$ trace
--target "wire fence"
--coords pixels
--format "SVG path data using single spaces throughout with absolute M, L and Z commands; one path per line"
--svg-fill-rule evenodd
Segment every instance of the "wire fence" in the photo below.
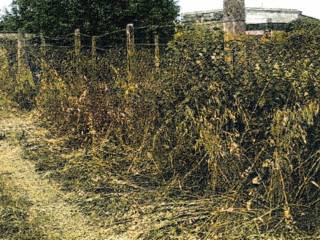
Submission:
M 231 21 L 211 21 L 209 22 L 199 22 L 195 24 L 186 24 L 153 25 L 134 27 L 132 25 L 132 33 L 129 32 L 130 25 L 125 28 L 103 33 L 99 35 L 93 36 L 80 32 L 80 30 L 61 36 L 48 36 L 41 34 L 32 34 L 10 33 L 0 32 L 0 44 L 7 48 L 10 55 L 10 62 L 18 61 L 15 55 L 19 55 L 19 51 L 25 53 L 26 57 L 31 59 L 31 55 L 38 55 L 39 60 L 44 53 L 48 57 L 61 60 L 72 54 L 77 55 L 79 54 L 96 58 L 106 57 L 108 55 L 112 58 L 120 58 L 123 60 L 127 59 L 127 64 L 133 56 L 137 62 L 142 63 L 144 58 L 156 68 L 160 68 L 161 56 L 165 54 L 170 46 L 180 44 L 184 44 L 188 47 L 184 39 L 175 38 L 173 42 L 168 36 L 174 36 L 181 28 L 186 33 L 193 33 L 199 28 L 205 29 L 212 32 L 222 39 L 217 48 L 225 55 L 230 57 L 233 64 L 237 64 L 240 50 L 244 55 L 248 55 L 253 50 L 253 46 L 257 44 L 256 41 L 248 42 L 244 46 L 241 40 L 224 41 L 224 34 L 221 30 L 221 25 Z M 307 55 L 302 57 L 309 58 Z M 272 44 L 276 45 L 277 41 Z
M 301 189 L 305 188 L 305 179 L 316 176 L 316 171 L 310 172 L 319 162 L 313 149 L 318 153 L 318 147 L 310 148 L 310 165 L 303 173 L 299 168 L 305 164 L 304 147 L 289 134 L 285 135 L 291 141 L 286 147 L 291 156 L 297 156 L 290 146 L 301 145 L 301 159 L 291 159 L 296 166 L 286 165 L 283 173 L 288 182 L 285 187 L 277 166 L 268 162 L 268 168 L 275 172 L 275 178 L 268 178 L 265 163 L 276 156 L 274 142 L 278 141 L 280 154 L 287 139 L 281 138 L 290 117 L 298 125 L 292 125 L 292 131 L 310 125 L 306 131 L 314 131 L 311 137 L 316 136 L 319 126 L 312 128 L 308 115 L 295 121 L 296 116 L 305 115 L 304 109 L 295 111 L 301 107 L 318 100 L 319 84 L 315 79 L 319 79 L 320 51 L 316 48 L 312 37 L 297 34 L 283 40 L 274 41 L 267 35 L 259 40 L 255 37 L 242 40 L 225 41 L 225 34 L 208 23 L 192 26 L 150 26 L 134 28 L 131 24 L 127 28 L 94 36 L 83 34 L 78 30 L 65 36 L 51 37 L 40 34 L 24 36 L 20 33 L 8 38 L 0 38 L 1 56 L 0 74 L 3 74 L 0 89 L 9 88 L 13 96 L 27 107 L 34 105 L 44 112 L 43 116 L 62 131 L 68 130 L 76 144 L 92 145 L 94 153 L 99 153 L 115 168 L 122 163 L 127 172 L 135 167 L 153 176 L 164 173 L 172 174 L 172 185 L 178 186 L 181 182 L 192 189 L 208 184 L 218 191 L 233 191 L 252 182 L 248 177 L 253 172 L 266 177 L 267 189 L 272 189 L 271 193 L 261 188 L 261 200 L 272 195 L 270 202 L 288 207 L 287 194 L 295 188 L 297 175 L 301 184 L 295 195 L 299 196 Z M 159 28 L 174 32 L 172 39 L 165 39 Z M 314 190 L 310 188 L 304 196 L 315 196 Z M 269 129 L 280 130 L 273 137 Z M 291 176 L 286 169 L 298 169 Z M 292 202 L 300 204 L 296 196 L 292 196 Z M 314 111 L 311 104 L 310 120 Z M 303 133 L 300 139 L 306 141 Z
M 195 27 L 207 28 L 212 31 L 221 31 L 222 24 L 233 22 L 235 21 L 225 20 L 223 21 L 209 21 L 207 22 L 199 21 L 195 23 L 190 22 L 186 22 L 182 24 L 153 25 L 134 27 L 135 45 L 140 46 L 155 46 L 154 39 L 154 35 L 159 35 L 159 46 L 167 46 L 168 41 L 172 40 L 167 36 L 172 36 L 179 28 L 183 27 L 185 32 L 188 29 L 193 32 Z M 119 29 L 113 31 L 103 33 L 99 35 L 90 35 L 79 32 L 82 44 L 83 42 L 82 48 L 87 48 L 92 47 L 92 39 L 95 39 L 97 43 L 97 49 L 104 50 L 113 47 L 117 47 L 121 46 L 125 48 L 127 36 L 127 28 Z M 40 44 L 45 41 L 47 46 L 53 45 L 52 46 L 65 48 L 74 46 L 74 38 L 76 34 L 75 31 L 62 36 L 47 36 L 39 33 L 31 34 L 22 34 L 28 42 L 36 42 Z M 17 39 L 20 34 L 16 32 L 0 32 L 0 39 L 8 38 Z
M 19 62 L 24 62 L 31 71 L 32 77 L 35 84 L 39 85 L 41 81 L 41 74 L 44 68 L 44 63 L 56 72 L 59 76 L 65 76 L 67 72 L 76 74 L 80 65 L 79 62 L 88 63 L 89 58 L 94 68 L 100 70 L 95 72 L 96 81 L 109 78 L 109 76 L 117 75 L 131 83 L 133 78 L 142 79 L 149 73 L 162 73 L 170 64 L 170 54 L 177 49 L 181 50 L 189 48 L 189 44 L 196 44 L 188 41 L 183 35 L 192 35 L 197 33 L 197 31 L 211 32 L 214 40 L 213 46 L 212 53 L 209 54 L 212 59 L 203 59 L 206 61 L 219 61 L 219 59 L 224 59 L 232 66 L 234 77 L 238 76 L 243 73 L 241 65 L 249 65 L 244 62 L 254 49 L 255 41 L 248 43 L 244 46 L 242 42 L 235 40 L 226 42 L 223 31 L 215 27 L 217 23 L 209 24 L 204 22 L 191 25 L 178 25 L 174 24 L 159 26 L 152 25 L 148 26 L 135 27 L 130 24 L 125 28 L 93 36 L 83 33 L 78 28 L 72 33 L 61 36 L 47 36 L 43 34 L 33 34 L 9 33 L 10 38 L 5 38 L 5 34 L 0 35 L 0 44 L 7 49 L 11 75 L 17 72 L 21 72 Z M 200 52 L 194 52 L 194 59 L 199 53 L 199 58 L 203 58 L 201 55 L 202 51 L 206 52 L 206 46 L 208 39 L 203 39 L 199 38 L 197 44 Z M 217 67 L 223 72 L 223 64 Z M 86 59 L 83 61 L 77 61 L 80 59 Z

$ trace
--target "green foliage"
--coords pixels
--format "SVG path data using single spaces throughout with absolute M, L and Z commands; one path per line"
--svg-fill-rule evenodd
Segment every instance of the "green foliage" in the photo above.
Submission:
M 19 28 L 24 30 L 25 32 L 36 33 L 42 32 L 49 36 L 65 35 L 73 32 L 75 28 L 80 28 L 83 34 L 98 35 L 107 32 L 125 28 L 126 24 L 130 23 L 134 23 L 138 26 L 155 25 L 165 25 L 172 24 L 177 17 L 179 12 L 179 8 L 175 0 L 150 0 L 120 1 L 110 0 L 106 1 L 96 0 L 92 1 L 76 0 L 70 0 L 66 1 L 54 0 L 49 2 L 45 0 L 14 0 L 12 6 L 12 10 L 5 15 L 1 24 L 4 31 L 17 31 Z

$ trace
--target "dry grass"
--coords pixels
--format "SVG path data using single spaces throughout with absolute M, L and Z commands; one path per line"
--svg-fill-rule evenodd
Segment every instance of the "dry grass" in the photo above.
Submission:
M 74 150 L 65 146 L 67 139 L 54 137 L 46 130 L 39 128 L 32 130 L 23 142 L 24 149 L 24 158 L 35 161 L 36 168 L 49 179 L 53 179 L 67 193 L 73 195 L 67 201 L 76 204 L 78 208 L 94 222 L 114 235 L 116 239 L 191 239 L 258 239 L 267 240 L 272 239 L 277 240 L 316 239 L 316 234 L 310 236 L 294 228 L 286 227 L 285 222 L 278 222 L 273 229 L 262 229 L 261 226 L 275 225 L 274 223 L 282 211 L 281 207 L 273 209 L 244 207 L 238 203 L 239 197 L 238 193 L 215 195 L 208 193 L 198 195 L 174 189 L 169 186 L 155 186 L 143 184 L 141 179 L 133 179 L 128 176 L 105 173 L 101 176 L 101 171 L 105 167 L 103 161 L 88 158 L 86 151 L 80 149 Z
M 126 59 L 120 48 L 112 49 L 94 61 L 84 54 L 75 61 L 74 56 L 60 49 L 52 49 L 45 57 L 38 55 L 37 49 L 28 49 L 33 65 L 42 68 L 35 77 L 18 72 L 9 63 L 11 59 L 4 48 L 2 56 L 1 88 L 24 108 L 36 107 L 43 124 L 50 129 L 50 133 L 37 127 L 24 115 L 2 114 L 3 131 L 14 133 L 6 139 L 1 149 L 4 153 L 4 166 L 13 172 L 17 171 L 15 179 L 24 176 L 24 181 L 16 180 L 11 183 L 21 186 L 40 207 L 48 209 L 49 219 L 43 224 L 48 232 L 59 231 L 63 238 L 72 238 L 68 234 L 72 232 L 80 235 L 92 230 L 85 221 L 81 223 L 82 215 L 78 209 L 93 223 L 117 239 L 315 239 L 320 226 L 319 211 L 319 185 L 320 153 L 319 149 L 320 113 L 319 51 L 318 47 L 320 27 L 319 23 L 293 31 L 260 39 L 248 38 L 235 42 L 224 42 L 222 32 L 214 35 L 202 28 L 189 29 L 179 28 L 162 59 L 161 71 L 155 71 L 152 65 L 153 55 L 149 49 L 137 49 L 133 71 L 127 80 Z M 57 228 L 51 228 L 55 218 L 60 224 Z M 81 233 L 68 228 L 85 228 Z M 40 178 L 34 167 L 47 178 Z M 70 218 L 72 226 L 66 224 L 65 218 Z M 49 183 L 53 178 L 59 185 Z M 77 211 L 75 217 L 69 212 Z
M 66 178 L 74 170 L 75 164 L 65 168 L 58 164 L 67 161 L 76 163 L 85 156 L 85 151 L 64 148 L 66 138 L 49 137 L 48 131 L 39 127 L 34 123 L 35 115 L 27 114 L 6 109 L 6 111 L 0 111 L 0 131 L 7 135 L 0 143 L 1 156 L 0 161 L 0 172 L 4 188 L 2 186 L 2 196 L 10 196 L 14 201 L 10 200 L 9 205 L 18 206 L 19 211 L 15 211 L 19 216 L 18 222 L 14 220 L 20 230 L 10 239 L 50 239 L 77 240 L 90 239 L 94 240 L 113 239 L 264 239 L 316 239 L 318 235 L 308 236 L 294 229 L 283 229 L 279 232 L 275 229 L 265 229 L 264 234 L 260 229 L 261 222 L 272 222 L 273 218 L 281 209 L 274 209 L 273 212 L 266 209 L 255 209 L 243 208 L 236 205 L 237 194 L 211 196 L 205 194 L 201 197 L 173 190 L 169 187 L 137 187 L 133 180 L 125 177 L 109 176 L 107 180 L 95 179 L 86 179 L 81 183 L 81 175 L 85 169 L 78 169 L 73 178 Z M 113 189 L 110 193 L 94 191 L 94 187 L 101 186 L 102 183 Z M 40 175 L 34 169 L 42 166 L 43 173 L 50 173 L 45 175 Z M 66 187 L 66 182 L 72 191 L 63 192 L 58 188 Z M 61 184 L 59 185 L 45 176 L 51 176 Z M 15 225 L 9 221 L 5 224 L 12 229 Z M 87 167 L 90 167 L 90 159 L 87 159 Z M 35 161 L 24 160 L 23 156 Z M 5 220 L 2 214 L 1 221 Z M 92 163 L 97 164 L 97 159 Z M 28 206 L 21 208 L 20 205 Z
M 73 240 L 77 239 L 82 240 L 86 239 L 90 240 L 103 239 L 118 239 L 110 237 L 110 233 L 105 229 L 97 227 L 89 221 L 86 217 L 82 215 L 76 207 L 66 202 L 70 196 L 60 191 L 55 184 L 53 184 L 36 173 L 33 163 L 25 161 L 22 157 L 22 150 L 17 140 L 22 140 L 30 131 L 33 127 L 32 122 L 28 115 L 22 115 L 18 116 L 13 113 L 4 118 L 2 114 L 0 121 L 0 130 L 6 133 L 6 139 L 1 142 L 0 149 L 1 153 L 0 164 L 0 174 L 4 176 L 3 179 L 6 185 L 10 185 L 10 193 L 14 198 L 26 200 L 31 203 L 28 212 L 29 221 L 38 223 L 37 227 L 46 234 L 46 239 L 67 239 Z
M 3 173 L 0 177 L 0 239 L 5 240 L 34 240 L 32 239 L 43 240 L 48 239 L 39 227 L 39 223 L 43 220 L 41 219 L 31 219 L 29 209 L 32 204 L 28 200 L 21 196 L 16 196 L 18 195 L 14 193 L 17 191 L 10 186 L 8 186 L 8 182 L 3 179 L 7 178 Z

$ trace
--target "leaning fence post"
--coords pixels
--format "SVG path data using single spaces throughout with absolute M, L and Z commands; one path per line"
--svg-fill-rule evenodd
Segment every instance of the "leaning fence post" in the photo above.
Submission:
M 74 34 L 75 48 L 75 55 L 78 56 L 80 55 L 81 49 L 81 38 L 80 29 L 76 29 Z
M 159 71 L 160 67 L 160 54 L 159 39 L 159 35 L 160 34 L 156 33 L 154 38 L 155 50 L 155 66 L 157 71 Z
M 22 68 L 24 56 L 25 55 L 24 50 L 24 43 L 25 45 L 24 39 L 24 35 L 22 31 L 20 29 L 18 32 L 17 49 L 17 58 L 18 68 L 18 72 L 19 74 Z
M 92 39 L 91 47 L 91 51 L 92 59 L 95 59 L 97 54 L 97 36 L 93 36 Z
M 135 48 L 134 29 L 134 25 L 132 24 L 128 24 L 126 28 L 127 42 L 127 63 L 128 75 L 128 79 L 130 82 L 133 78 L 133 71 Z

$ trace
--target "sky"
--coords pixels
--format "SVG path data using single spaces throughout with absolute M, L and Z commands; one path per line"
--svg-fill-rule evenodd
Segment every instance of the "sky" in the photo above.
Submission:
M 4 8 L 8 6 L 13 1 L 11 0 L 0 0 L 0 14 L 3 14 L 4 10 Z
M 286 8 L 297 9 L 303 11 L 303 14 L 306 15 L 318 18 L 320 19 L 320 0 L 246 0 L 246 7 L 256 7 L 279 8 Z M 196 11 L 218 9 L 222 9 L 223 4 L 223 0 L 178 0 L 181 7 L 182 12 Z M 0 0 L 0 8 L 3 14 L 3 8 L 8 6 L 13 0 Z

